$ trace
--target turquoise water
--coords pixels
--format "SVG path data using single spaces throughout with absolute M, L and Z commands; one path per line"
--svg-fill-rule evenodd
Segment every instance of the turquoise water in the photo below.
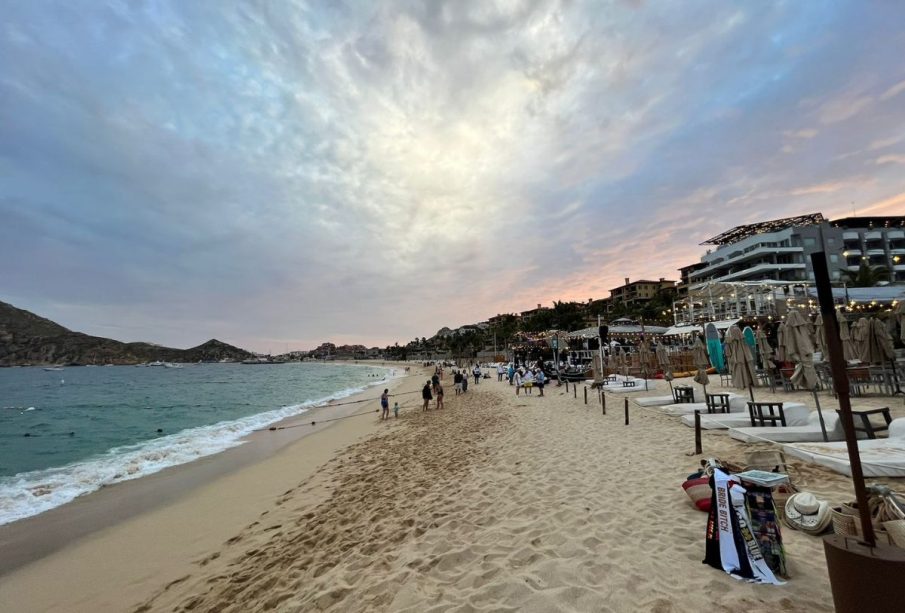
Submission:
M 40 368 L 0 368 L 0 524 L 39 513 L 104 485 L 145 475 L 235 446 L 245 435 L 280 419 L 305 412 L 309 408 L 381 383 L 390 371 L 375 366 L 308 363 L 293 363 L 277 365 L 201 364 L 177 368 L 120 366 L 67 368 L 62 371 L 45 371 Z

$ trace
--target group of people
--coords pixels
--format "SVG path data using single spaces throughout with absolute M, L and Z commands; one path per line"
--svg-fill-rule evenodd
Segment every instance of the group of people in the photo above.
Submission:
M 514 364 L 510 363 L 507 368 L 500 364 L 497 368 L 498 380 L 502 382 L 504 374 L 510 384 L 515 386 L 516 395 L 520 395 L 521 388 L 525 390 L 526 394 L 531 395 L 534 387 L 538 388 L 540 397 L 544 395 L 544 387 L 547 381 L 547 377 L 542 366 L 538 364 L 533 367 L 522 367 L 516 368 Z

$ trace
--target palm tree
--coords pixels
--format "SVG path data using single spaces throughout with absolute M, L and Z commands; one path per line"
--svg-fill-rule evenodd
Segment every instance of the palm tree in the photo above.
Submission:
M 889 269 L 882 265 L 877 265 L 871 266 L 866 260 L 862 260 L 860 264 L 857 272 L 845 270 L 841 271 L 843 279 L 848 286 L 853 287 L 873 287 L 879 282 L 889 280 L 890 274 Z

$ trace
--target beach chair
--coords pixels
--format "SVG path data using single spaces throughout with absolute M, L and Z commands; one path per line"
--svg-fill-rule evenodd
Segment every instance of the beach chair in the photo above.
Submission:
M 889 427 L 889 437 L 884 439 L 870 439 L 857 441 L 864 477 L 905 477 L 905 418 L 899 418 L 892 421 Z M 786 454 L 812 463 L 821 465 L 844 475 L 851 476 L 851 467 L 845 442 L 832 442 L 830 443 L 800 443 L 784 445 L 783 449 Z
M 707 403 L 698 402 L 700 403 L 688 403 L 674 404 L 658 407 L 665 413 L 672 416 L 692 415 L 696 409 L 703 414 L 709 413 L 708 407 Z M 747 411 L 747 398 L 733 393 L 728 394 L 729 413 L 743 413 Z
M 775 427 L 779 424 L 784 427 L 788 425 L 787 424 L 782 402 L 756 402 L 750 401 L 747 404 L 752 427 L 759 426 L 764 427 L 769 425 Z

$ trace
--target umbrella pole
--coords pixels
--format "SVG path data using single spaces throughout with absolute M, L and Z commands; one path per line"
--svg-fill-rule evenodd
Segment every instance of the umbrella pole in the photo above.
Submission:
M 753 389 L 753 385 L 749 385 L 749 394 L 751 402 L 755 402 L 754 398 Z
M 823 438 L 824 442 L 828 442 L 828 437 L 826 429 L 825 422 L 823 417 L 816 387 L 813 390 L 813 394 L 817 411 Z
M 905 394 L 901 388 L 899 384 L 897 372 L 894 359 L 890 359 L 890 363 L 892 370 L 893 376 L 893 380 L 895 384 L 895 391 L 893 391 L 893 395 Z
M 839 402 L 840 419 L 844 431 L 851 469 L 852 480 L 858 505 L 863 541 L 869 548 L 876 547 L 876 538 L 868 506 L 868 500 L 860 457 L 860 452 L 854 428 L 849 392 L 849 386 L 839 333 L 830 317 L 834 315 L 835 309 L 831 289 L 825 253 L 817 252 L 810 255 L 816 279 L 818 294 L 818 300 L 824 319 L 830 363 Z

